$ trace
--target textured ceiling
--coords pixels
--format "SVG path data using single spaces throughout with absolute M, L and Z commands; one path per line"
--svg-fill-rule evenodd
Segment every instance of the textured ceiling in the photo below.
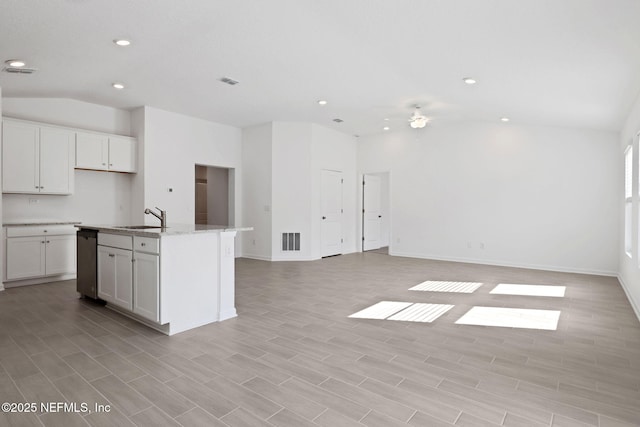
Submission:
M 496 120 L 506 115 L 516 122 L 618 131 L 640 89 L 640 0 L 224 0 L 1 0 L 0 5 L 0 62 L 18 57 L 40 71 L 32 75 L 0 74 L 0 86 L 5 97 L 57 97 L 70 98 L 126 109 L 146 105 L 240 127 L 272 121 L 310 121 L 358 135 L 382 132 L 382 127 L 405 128 L 414 104 L 421 104 L 434 125 L 461 120 Z M 131 39 L 132 45 L 126 48 L 115 47 L 112 40 L 121 37 Z M 225 75 L 241 82 L 231 87 L 218 80 Z M 464 76 L 473 76 L 479 83 L 469 87 L 462 82 Z M 117 80 L 127 86 L 120 92 L 110 86 Z M 317 99 L 327 99 L 327 106 L 317 106 Z M 332 121 L 336 117 L 345 121 L 339 124 Z

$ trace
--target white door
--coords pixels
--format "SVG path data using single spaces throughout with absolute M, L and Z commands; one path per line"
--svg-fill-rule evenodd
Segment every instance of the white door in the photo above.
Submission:
M 39 127 L 29 124 L 3 120 L 2 162 L 3 192 L 30 193 L 37 193 L 40 191 L 39 162 Z
M 129 310 L 132 310 L 133 288 L 132 251 L 112 248 L 115 254 L 115 296 L 114 303 Z
M 337 171 L 322 170 L 321 183 L 321 256 L 323 257 L 342 254 L 342 173 Z
M 109 170 L 113 171 L 128 172 L 135 172 L 136 168 L 136 158 L 135 154 L 136 146 L 134 138 L 116 137 L 111 136 L 109 139 L 109 151 L 108 155 L 109 161 Z
M 116 264 L 114 249 L 109 247 L 98 245 L 97 249 L 98 277 L 98 297 L 108 302 L 112 302 L 115 301 L 115 295 L 116 277 L 115 272 L 116 268 Z
M 133 269 L 134 279 L 134 289 L 133 312 L 139 315 L 155 322 L 159 322 L 159 256 L 156 255 L 134 252 L 134 265 Z
M 364 175 L 363 186 L 363 251 L 370 250 L 381 248 L 381 190 L 380 177 L 375 175 Z
M 73 190 L 74 146 L 74 133 L 61 129 L 42 127 L 40 131 L 40 193 L 63 194 L 71 194 Z
M 7 238 L 6 256 L 7 262 L 7 279 L 17 279 L 41 276 L 45 276 L 45 237 L 41 236 L 35 236 L 33 237 L 21 237 Z
M 57 274 L 72 273 L 76 272 L 76 235 L 58 235 L 56 236 L 46 236 L 46 265 L 45 270 L 47 275 Z
M 108 150 L 108 137 L 104 135 L 84 133 L 78 132 L 76 135 L 76 159 L 75 166 L 78 168 L 100 170 L 107 170 Z

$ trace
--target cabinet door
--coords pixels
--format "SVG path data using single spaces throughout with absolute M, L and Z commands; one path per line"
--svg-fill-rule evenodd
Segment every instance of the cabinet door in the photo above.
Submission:
M 93 134 L 77 132 L 75 145 L 76 149 L 76 153 L 75 167 L 81 169 L 108 170 L 108 137 L 105 135 Z
M 27 278 L 41 276 L 45 275 L 45 238 L 40 236 L 33 236 L 29 237 L 6 238 L 7 280 Z
M 38 193 L 40 189 L 39 180 L 39 127 L 31 124 L 10 121 L 5 119 L 3 123 L 2 164 L 2 174 L 3 180 L 2 184 L 3 192 L 8 193 Z
M 74 137 L 74 133 L 68 130 L 54 128 L 40 127 L 40 192 L 50 194 L 72 194 L 74 181 L 73 169 L 74 165 L 74 152 L 73 147 Z
M 159 256 L 156 255 L 134 252 L 134 304 L 133 312 L 139 315 L 155 322 L 159 322 Z
M 76 235 L 57 235 L 55 236 L 46 236 L 45 273 L 48 275 L 70 273 L 76 273 Z
M 108 302 L 112 303 L 115 301 L 116 277 L 116 262 L 114 250 L 115 249 L 98 245 L 97 249 L 98 277 L 98 297 Z
M 115 253 L 115 296 L 114 303 L 126 309 L 131 310 L 133 309 L 132 303 L 133 299 L 133 284 L 132 261 L 132 252 L 127 250 L 119 249 L 112 249 Z
M 132 138 L 111 136 L 109 139 L 109 171 L 130 172 L 136 172 L 136 140 Z

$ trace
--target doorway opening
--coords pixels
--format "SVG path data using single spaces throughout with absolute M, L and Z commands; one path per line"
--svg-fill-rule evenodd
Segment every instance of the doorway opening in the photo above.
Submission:
M 231 226 L 235 225 L 235 169 L 202 165 L 195 165 L 195 224 L 201 224 Z
M 362 182 L 362 251 L 368 251 L 386 254 L 389 254 L 390 236 L 390 195 L 389 172 L 364 174 Z

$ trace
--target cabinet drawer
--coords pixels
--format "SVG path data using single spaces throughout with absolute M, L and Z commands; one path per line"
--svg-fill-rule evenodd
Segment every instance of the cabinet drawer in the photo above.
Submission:
M 159 253 L 159 239 L 146 237 L 134 236 L 134 250 L 142 252 L 145 252 L 157 254 Z
M 29 226 L 7 227 L 7 237 L 26 237 L 31 236 L 54 235 L 71 235 L 76 233 L 76 228 L 72 225 L 45 225 L 43 226 Z
M 108 246 L 112 247 L 125 249 L 132 250 L 132 236 L 104 233 L 99 231 L 98 236 L 98 245 Z

